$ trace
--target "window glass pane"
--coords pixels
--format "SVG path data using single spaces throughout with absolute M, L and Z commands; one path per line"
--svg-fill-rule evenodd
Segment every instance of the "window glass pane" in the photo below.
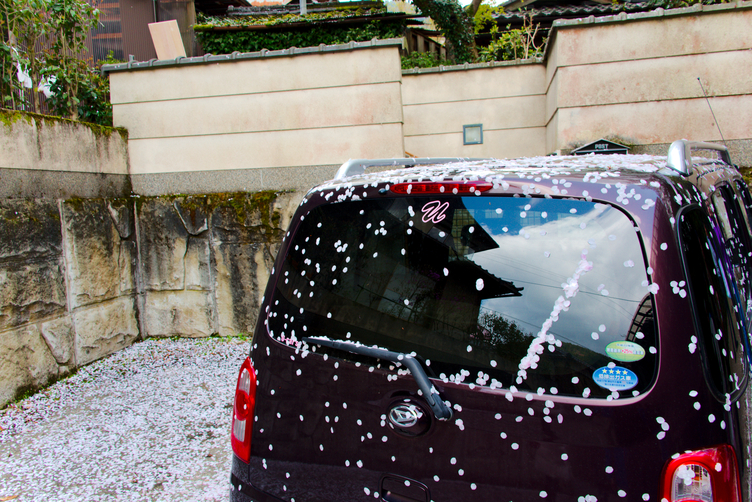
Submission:
M 747 312 L 746 317 L 748 322 L 752 317 L 751 313 L 752 290 L 750 286 L 750 270 L 752 247 L 746 215 L 746 210 L 730 185 L 719 186 L 712 196 L 712 201 L 716 216 L 721 228 L 722 239 L 725 249 L 725 262 L 727 269 L 731 270 L 734 281 L 732 285 L 733 293 L 738 296 L 737 301 L 743 307 L 742 312 Z
M 748 321 L 750 316 L 750 303 L 752 303 L 752 230 L 750 226 L 750 219 L 749 210 L 752 203 L 748 189 L 742 182 L 737 180 L 736 185 L 736 191 L 729 186 L 723 188 L 724 201 L 729 209 L 730 223 L 732 227 L 733 237 L 730 243 L 733 248 L 730 258 L 735 268 L 734 273 L 740 290 L 741 300 L 747 304 Z
M 741 321 L 738 305 L 738 296 L 729 272 L 730 264 L 722 250 L 722 245 L 719 241 L 722 237 L 714 232 L 708 219 L 698 207 L 683 213 L 680 220 L 680 235 L 685 264 L 689 277 L 689 284 L 699 330 L 701 344 L 711 385 L 720 396 L 732 398 L 737 395 L 745 380 L 746 370 L 745 356 L 741 343 L 739 328 Z
M 615 207 L 578 200 L 474 196 L 441 198 L 405 197 L 349 202 L 320 206 L 307 215 L 295 234 L 270 311 L 269 328 L 274 338 L 298 347 L 303 336 L 322 336 L 382 347 L 424 357 L 429 376 L 475 385 L 536 390 L 579 396 L 606 397 L 618 389 L 624 396 L 646 390 L 653 381 L 657 357 L 653 305 L 640 241 L 631 220 Z

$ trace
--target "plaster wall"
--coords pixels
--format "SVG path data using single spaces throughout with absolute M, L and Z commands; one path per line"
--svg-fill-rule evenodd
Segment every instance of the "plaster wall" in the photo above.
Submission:
M 463 71 L 431 72 L 404 75 L 402 83 L 405 145 L 406 152 L 421 157 L 441 156 L 454 157 L 509 157 L 545 154 L 545 66 L 540 63 L 479 68 Z M 483 124 L 483 144 L 463 145 L 463 125 Z
M 0 110 L 0 189 L 0 198 L 11 197 L 81 197 L 114 196 L 130 193 L 127 153 L 127 132 L 96 127 L 83 126 L 73 121 L 39 115 Z
M 549 132 L 546 149 L 550 152 L 570 149 L 602 137 L 637 146 L 668 144 L 679 138 L 702 141 L 722 141 L 700 84 L 704 87 L 724 137 L 731 142 L 732 158 L 741 165 L 750 165 L 749 144 L 752 140 L 749 116 L 752 112 L 752 82 L 748 77 L 752 70 L 752 11 L 750 2 L 741 2 L 735 5 L 697 6 L 691 8 L 577 21 L 557 22 L 554 41 L 549 48 L 546 123 Z
M 670 143 L 677 139 L 719 142 L 722 138 L 702 90 L 703 85 L 734 160 L 741 165 L 752 165 L 752 81 L 748 77 L 752 72 L 752 2 L 740 2 L 734 5 L 706 6 L 675 10 L 556 22 L 545 59 L 502 65 L 473 65 L 404 72 L 402 81 L 405 151 L 418 156 L 515 157 L 565 152 L 603 137 L 630 145 L 637 152 L 664 153 Z M 463 146 L 462 128 L 470 124 L 483 124 L 484 144 Z
M 291 188 L 306 189 L 317 182 L 331 178 L 340 164 L 349 158 L 391 157 L 404 155 L 400 80 L 399 44 L 371 47 L 367 50 L 343 50 L 332 52 L 299 54 L 294 57 L 253 57 L 216 64 L 189 65 L 110 73 L 115 123 L 130 130 L 129 152 L 132 180 L 135 192 L 151 194 L 160 180 L 170 182 L 156 190 L 184 193 L 201 193 L 206 186 L 206 178 L 240 173 L 238 189 L 250 190 Z M 194 173 L 191 180 L 180 177 L 178 173 Z M 317 175 L 311 180 L 312 167 Z

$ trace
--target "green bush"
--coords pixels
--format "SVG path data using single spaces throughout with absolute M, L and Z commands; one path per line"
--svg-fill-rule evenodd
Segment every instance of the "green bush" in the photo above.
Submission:
M 97 23 L 99 11 L 92 3 L 85 0 L 0 0 L 0 62 L 2 66 L 0 77 L 0 91 L 3 107 L 34 112 L 43 112 L 42 94 L 51 93 L 43 103 L 50 112 L 65 117 L 106 125 L 112 125 L 112 114 L 109 99 L 109 81 L 78 56 L 86 50 L 86 38 L 90 28 Z
M 441 58 L 436 54 L 428 52 L 414 52 L 408 56 L 402 56 L 402 69 L 423 68 L 430 68 L 450 64 L 445 58 Z
M 79 80 L 76 88 L 76 92 L 72 99 L 68 97 L 71 92 L 71 83 L 65 72 L 53 73 L 55 80 L 51 86 L 52 96 L 46 100 L 53 114 L 65 117 L 77 116 L 79 120 L 105 126 L 113 126 L 112 106 L 110 100 L 109 77 L 101 75 L 100 69 L 89 67 L 89 65 L 81 61 L 76 71 Z M 102 64 L 120 63 L 112 57 L 112 51 L 110 54 L 106 60 L 100 62 L 100 68 Z
M 342 27 L 320 26 L 313 26 L 309 28 L 294 28 L 274 30 L 224 31 L 196 31 L 197 36 L 205 52 L 213 54 L 229 54 L 236 51 L 241 52 L 256 52 L 262 49 L 273 50 L 280 50 L 292 47 L 313 47 L 323 44 L 330 45 L 347 43 L 351 41 L 361 42 L 370 40 L 402 37 L 406 26 L 403 21 L 372 21 L 363 25 Z

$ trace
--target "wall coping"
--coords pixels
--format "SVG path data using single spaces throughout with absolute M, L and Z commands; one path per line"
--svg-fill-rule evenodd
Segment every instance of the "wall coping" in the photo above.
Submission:
M 345 44 L 333 45 L 321 44 L 315 47 L 298 48 L 294 47 L 288 49 L 271 51 L 266 49 L 257 52 L 241 53 L 237 51 L 224 55 L 216 55 L 208 54 L 198 57 L 180 57 L 168 60 L 161 60 L 153 59 L 143 62 L 131 61 L 124 63 L 103 65 L 101 70 L 103 75 L 108 73 L 115 72 L 138 70 L 146 70 L 169 67 L 210 64 L 269 58 L 290 57 L 300 55 L 345 52 L 356 50 L 389 47 L 405 48 L 406 42 L 404 38 L 394 38 L 390 39 L 375 39 L 365 42 L 359 42 L 351 41 Z
M 715 13 L 721 11 L 729 11 L 739 9 L 752 9 L 752 0 L 744 1 L 740 0 L 735 2 L 730 3 L 707 5 L 697 4 L 684 8 L 668 9 L 658 8 L 652 11 L 631 13 L 622 12 L 614 15 L 597 17 L 592 15 L 586 18 L 576 19 L 562 19 L 554 21 L 552 28 L 552 32 L 558 29 L 576 27 L 594 24 L 609 24 L 650 19 L 657 19 L 665 17 L 675 17 L 680 16 L 695 15 L 699 13 Z
M 402 76 L 424 74 L 471 70 L 524 65 L 540 64 L 544 64 L 544 58 L 530 58 L 526 59 L 521 59 L 510 61 L 498 61 L 479 63 L 466 63 L 459 65 L 454 65 L 425 68 L 415 68 L 402 70 Z
M 659 8 L 648 12 L 627 13 L 623 12 L 609 16 L 590 16 L 586 18 L 554 21 L 544 52 L 543 57 L 517 60 L 442 66 L 430 68 L 415 68 L 402 70 L 402 76 L 460 71 L 530 64 L 542 64 L 547 59 L 549 48 L 557 30 L 592 25 L 600 25 L 669 17 L 693 15 L 700 13 L 714 13 L 739 9 L 752 9 L 752 0 L 739 0 L 732 3 L 707 5 L 699 4 L 684 8 L 668 9 Z M 345 52 L 356 50 L 386 47 L 405 47 L 406 43 L 405 38 L 394 38 L 392 39 L 375 39 L 365 42 L 350 42 L 345 44 L 333 45 L 321 44 L 315 47 L 298 48 L 294 47 L 288 49 L 271 51 L 264 49 L 258 52 L 242 53 L 236 51 L 230 54 L 220 55 L 207 54 L 200 57 L 180 57 L 168 60 L 153 59 L 143 62 L 131 61 L 124 63 L 102 65 L 102 74 L 125 71 L 142 70 L 198 64 L 206 64 L 293 56 L 311 54 Z
M 562 19 L 554 21 L 552 28 L 541 58 L 520 59 L 511 61 L 497 61 L 493 62 L 442 66 L 430 68 L 417 68 L 402 70 L 402 75 L 413 75 L 494 68 L 495 67 L 545 63 L 554 37 L 558 30 L 593 25 L 602 25 L 661 18 L 694 15 L 701 13 L 714 13 L 739 9 L 752 9 L 752 0 L 743 1 L 739 0 L 732 3 L 716 4 L 710 5 L 696 4 L 687 8 L 668 9 L 658 8 L 652 11 L 632 13 L 622 12 L 618 14 L 607 16 L 597 16 L 592 15 L 585 18 L 575 19 Z

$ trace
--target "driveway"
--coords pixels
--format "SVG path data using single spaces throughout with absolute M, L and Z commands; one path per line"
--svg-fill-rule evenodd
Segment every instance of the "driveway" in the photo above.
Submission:
M 239 367 L 249 350 L 249 340 L 212 338 L 196 340 L 153 339 L 138 343 L 120 352 L 81 369 L 73 376 L 0 412 L 0 501 L 218 501 L 228 499 L 231 450 L 229 438 L 232 400 Z

